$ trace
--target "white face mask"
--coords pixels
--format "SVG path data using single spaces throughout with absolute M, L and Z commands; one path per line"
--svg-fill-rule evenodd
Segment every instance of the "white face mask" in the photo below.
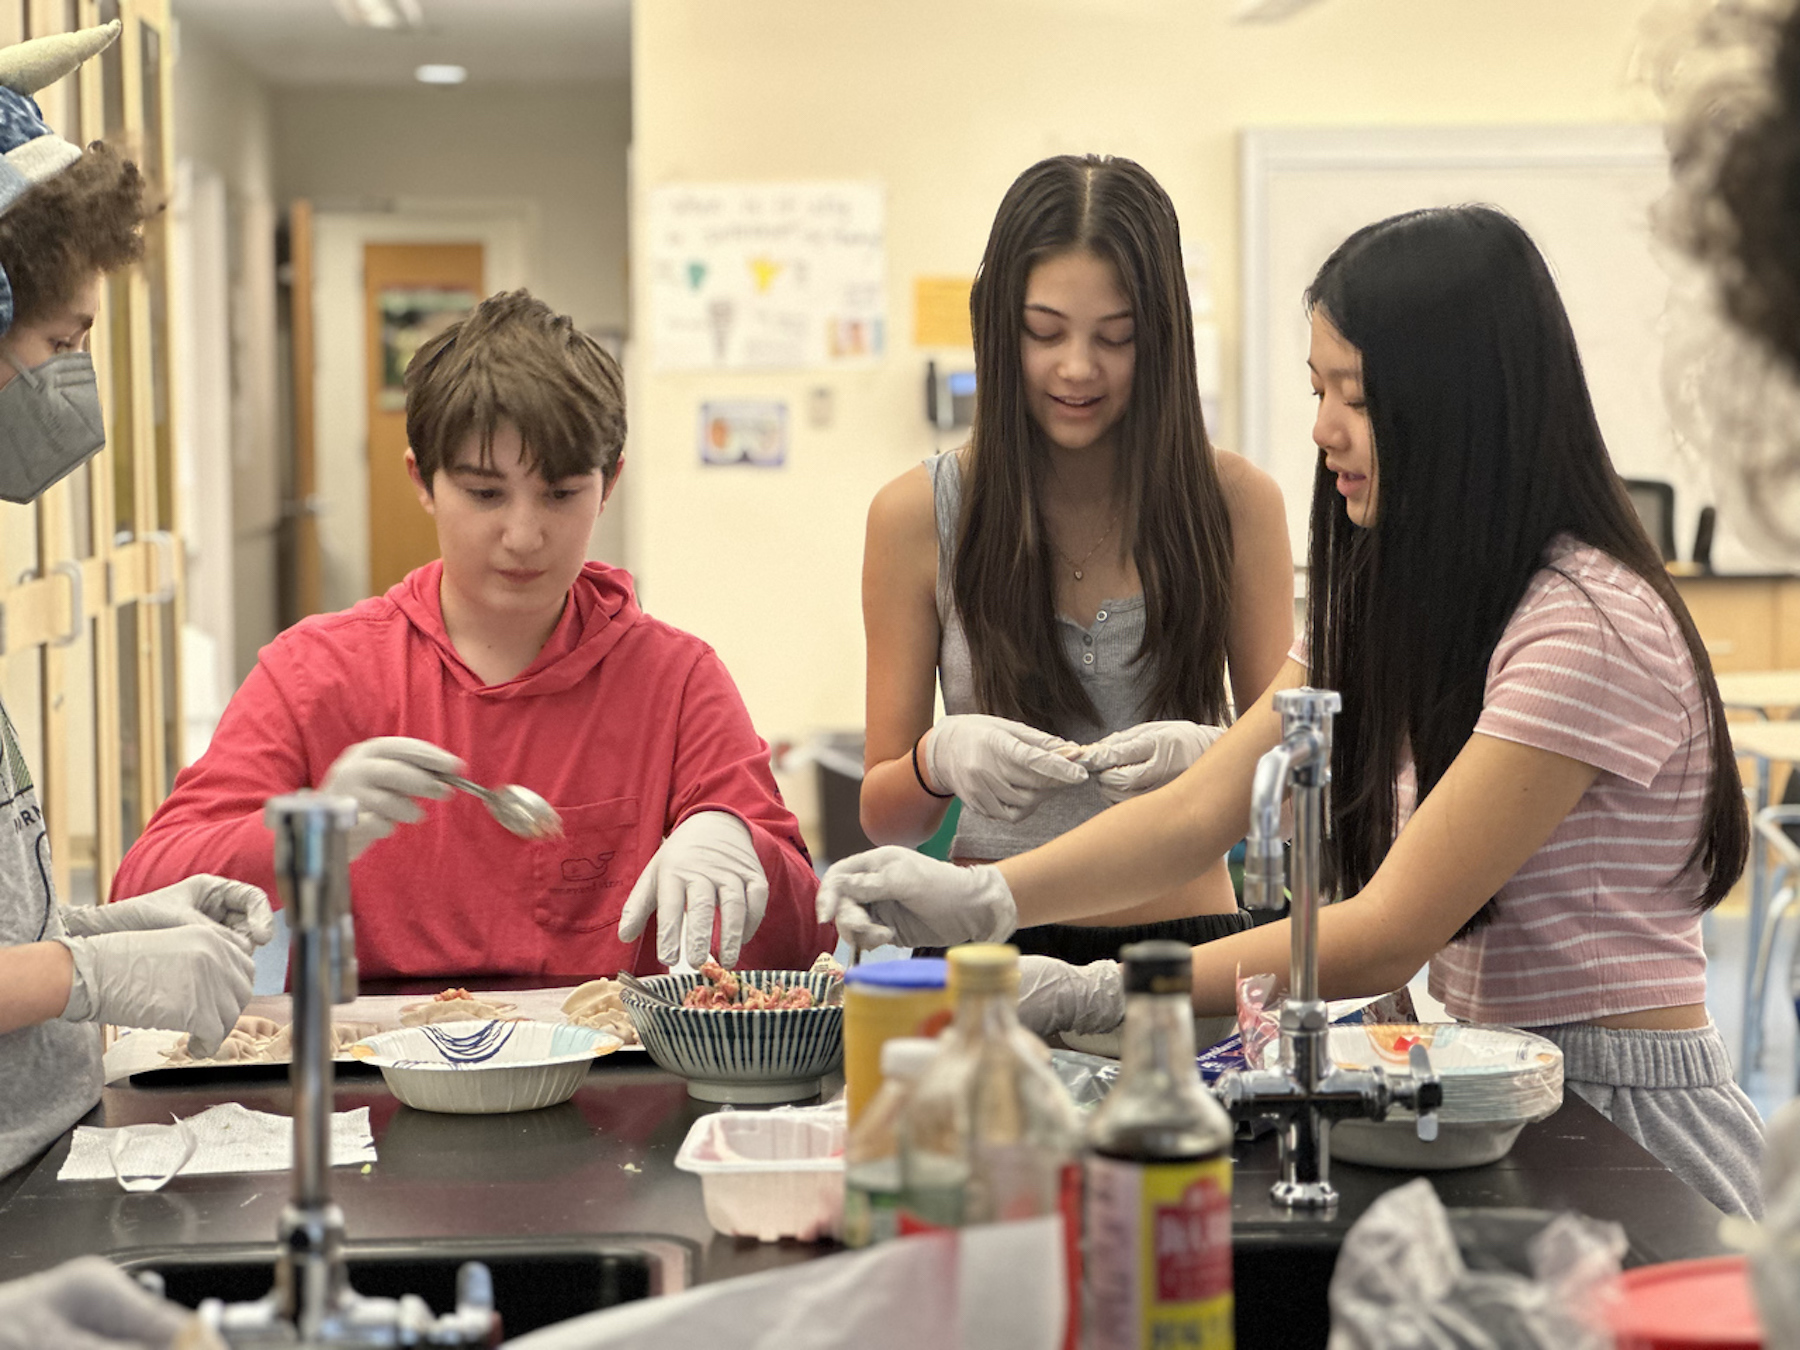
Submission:
M 26 505 L 97 452 L 105 445 L 104 424 L 95 371 L 88 352 L 73 352 L 56 356 L 29 370 L 4 357 L 18 373 L 0 392 L 0 500 Z

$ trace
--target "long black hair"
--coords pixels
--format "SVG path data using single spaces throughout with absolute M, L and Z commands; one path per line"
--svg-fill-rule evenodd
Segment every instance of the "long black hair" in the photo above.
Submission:
M 1020 360 L 1026 285 L 1035 265 L 1064 253 L 1083 249 L 1111 264 L 1133 315 L 1135 356 L 1132 390 L 1119 427 L 1116 489 L 1123 501 L 1123 534 L 1138 571 L 1146 609 L 1146 631 L 1137 658 L 1150 666 L 1146 716 L 1216 723 L 1226 719 L 1225 664 L 1231 614 L 1232 528 L 1198 397 L 1191 312 L 1174 205 L 1152 175 L 1129 159 L 1088 155 L 1049 158 L 1027 169 L 1009 188 L 997 213 L 971 295 L 978 391 L 951 590 L 970 646 L 978 700 L 983 710 L 1046 728 L 1099 720 L 1091 700 L 1062 654 L 1058 638 L 1052 548 L 1038 496 L 1047 461 L 1041 433 L 1030 415 Z
M 1329 862 L 1345 895 L 1368 883 L 1395 838 L 1395 775 L 1410 748 L 1422 802 L 1467 742 L 1481 711 L 1489 661 L 1504 629 L 1557 536 L 1566 534 L 1611 556 L 1642 578 L 1665 602 L 1684 635 L 1702 694 L 1712 745 L 1704 825 L 1691 857 L 1707 875 L 1699 907 L 1716 905 L 1741 873 L 1748 850 L 1748 825 L 1740 781 L 1707 652 L 1607 455 L 1565 309 L 1541 254 L 1517 222 L 1491 207 L 1470 206 L 1408 213 L 1361 229 L 1332 252 L 1305 297 L 1362 356 L 1362 386 L 1375 446 L 1374 519 L 1367 530 L 1353 525 L 1321 455 L 1312 501 L 1308 615 L 1312 682 L 1345 695 L 1334 744 L 1334 800 Z M 1464 932 L 1484 922 L 1486 905 Z

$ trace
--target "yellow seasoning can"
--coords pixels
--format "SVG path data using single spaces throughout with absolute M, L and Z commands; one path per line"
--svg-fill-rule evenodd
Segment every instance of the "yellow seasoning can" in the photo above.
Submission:
M 858 966 L 846 972 L 843 1024 L 847 1117 L 851 1127 L 882 1085 L 880 1062 L 883 1043 L 895 1037 L 934 1037 L 952 1017 L 947 965 L 943 959 L 903 959 Z
M 1086 1163 L 1089 1306 L 1093 1346 L 1103 1350 L 1230 1350 L 1235 1341 L 1231 1233 L 1231 1160 L 1224 1156 L 1196 1162 L 1148 1162 L 1091 1155 Z

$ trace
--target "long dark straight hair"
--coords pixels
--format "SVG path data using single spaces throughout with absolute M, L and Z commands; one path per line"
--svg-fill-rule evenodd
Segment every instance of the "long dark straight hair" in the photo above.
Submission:
M 1152 670 L 1145 715 L 1217 723 L 1225 716 L 1225 661 L 1231 599 L 1232 528 L 1201 414 L 1194 358 L 1194 334 L 1175 211 L 1166 193 L 1143 167 L 1122 158 L 1061 156 L 1034 164 L 1011 185 L 997 213 L 971 296 L 978 388 L 951 590 L 970 646 L 977 696 L 984 710 L 1044 727 L 1098 721 L 1098 713 L 1058 646 L 1052 547 L 1038 495 L 1047 457 L 1041 434 L 1028 410 L 1021 354 L 1027 279 L 1039 262 L 1080 249 L 1112 264 L 1135 321 L 1135 366 L 1130 396 L 1118 429 L 1115 489 L 1122 499 L 1122 524 L 1140 579 L 1148 621 L 1138 657 Z
M 1679 624 L 1693 663 L 1712 740 L 1704 824 L 1688 864 L 1698 863 L 1707 879 L 1697 907 L 1716 905 L 1741 874 L 1748 851 L 1748 824 L 1740 780 L 1707 652 L 1607 455 L 1565 309 L 1540 252 L 1516 221 L 1491 207 L 1469 206 L 1400 215 L 1357 231 L 1328 258 L 1305 296 L 1309 311 L 1322 314 L 1362 356 L 1362 385 L 1375 447 L 1373 527 L 1354 527 L 1321 457 L 1312 502 L 1307 623 L 1313 682 L 1345 696 L 1334 744 L 1333 838 L 1327 850 L 1338 886 L 1348 895 L 1368 883 L 1393 841 L 1396 823 L 1395 777 L 1409 747 L 1422 802 L 1467 742 L 1481 711 L 1489 661 L 1505 627 L 1556 537 L 1565 533 L 1621 562 L 1657 592 Z M 1463 930 L 1479 927 L 1491 912 L 1491 899 Z

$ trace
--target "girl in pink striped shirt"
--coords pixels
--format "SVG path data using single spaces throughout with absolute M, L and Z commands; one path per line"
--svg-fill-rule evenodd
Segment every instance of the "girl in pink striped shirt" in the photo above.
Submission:
M 1740 876 L 1749 843 L 1743 797 L 1706 651 L 1620 484 L 1603 444 L 1566 314 L 1542 256 L 1514 220 L 1486 207 L 1414 212 L 1361 229 L 1331 255 L 1308 293 L 1319 465 L 1313 498 L 1307 634 L 1269 690 L 1181 779 L 996 867 L 946 868 L 900 850 L 879 850 L 835 867 L 820 891 L 820 910 L 856 941 L 949 942 L 1004 937 L 1014 926 L 1108 913 L 1172 888 L 1244 833 L 1254 764 L 1281 736 L 1272 693 L 1306 683 L 1341 691 L 1326 872 L 1346 899 L 1321 914 L 1320 980 L 1325 997 L 1375 995 L 1400 986 L 1428 960 L 1433 991 L 1458 1018 L 1533 1027 L 1563 1047 L 1566 1083 L 1724 1210 L 1757 1213 L 1761 1128 L 1706 1011 L 1699 919 Z M 1039 1030 L 1103 1031 L 1124 1014 L 1116 966 L 1073 967 L 1031 960 L 1022 1010 Z M 1204 1014 L 1230 1011 L 1236 971 L 1286 970 L 1289 936 L 1282 921 L 1194 949 L 1194 1004 Z

